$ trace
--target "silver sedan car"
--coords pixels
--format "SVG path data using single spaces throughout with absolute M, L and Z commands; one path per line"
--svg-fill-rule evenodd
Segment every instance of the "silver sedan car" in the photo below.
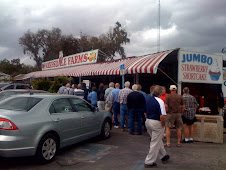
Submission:
M 60 148 L 85 140 L 99 135 L 104 138 L 110 137 L 110 131 L 112 126 L 111 113 L 103 111 L 99 111 L 93 106 L 88 103 L 84 100 L 75 96 L 68 95 L 34 94 L 25 94 L 11 97 L 2 101 L 0 104 L 0 156 L 5 157 L 9 157 L 30 156 L 35 155 L 41 163 L 47 163 L 53 160 L 59 148 Z

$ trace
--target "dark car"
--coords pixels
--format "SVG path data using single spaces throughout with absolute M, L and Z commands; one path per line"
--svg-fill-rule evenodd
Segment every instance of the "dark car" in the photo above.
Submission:
M 32 88 L 28 85 L 20 83 L 0 83 L 0 91 L 11 89 L 30 89 Z
M 12 90 L 5 90 L 0 92 L 0 101 L 2 101 L 2 100 L 14 95 L 20 94 L 31 93 L 29 94 L 40 93 L 49 93 L 49 92 L 41 90 L 24 89 L 14 89 Z

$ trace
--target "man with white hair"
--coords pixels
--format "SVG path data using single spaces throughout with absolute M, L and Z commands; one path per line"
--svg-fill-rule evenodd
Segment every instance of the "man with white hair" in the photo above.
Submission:
M 147 120 L 146 118 L 146 123 L 147 131 L 151 137 L 150 147 L 148 155 L 146 156 L 144 168 L 152 168 L 157 166 L 158 165 L 154 162 L 156 161 L 158 157 L 164 162 L 168 161 L 170 157 L 167 154 L 163 144 L 162 138 L 163 138 L 165 122 L 165 118 L 166 114 L 164 103 L 160 98 L 162 92 L 162 88 L 158 85 L 157 85 L 153 88 L 152 95 L 148 95 L 146 99 L 146 108 L 145 113 Z
M 125 83 L 125 88 L 121 90 L 120 91 L 118 96 L 120 105 L 120 125 L 121 131 L 124 131 L 125 118 L 126 114 L 128 116 L 127 100 L 127 98 L 128 94 L 132 92 L 132 90 L 128 87 L 130 87 L 130 83 L 131 82 L 127 81 Z
M 66 87 L 63 92 L 63 94 L 70 94 L 71 89 L 70 86 L 71 86 L 70 83 L 67 83 L 65 87 Z
M 112 109 L 111 94 L 114 89 L 114 82 L 110 82 L 109 85 L 109 89 L 108 87 L 105 91 L 105 97 L 104 95 L 105 100 L 105 104 L 106 102 L 105 106 L 105 110 L 110 112 Z
M 137 91 L 138 87 L 135 83 L 132 87 L 133 92 L 130 93 L 127 97 L 127 103 L 129 118 L 128 118 L 130 133 L 132 135 L 134 135 L 134 118 L 136 118 L 137 122 L 137 133 L 138 135 L 142 135 L 142 116 L 144 113 L 145 104 L 145 99 L 143 95 Z
M 84 98 L 84 90 L 82 90 L 82 85 L 80 84 L 78 84 L 77 89 L 74 90 L 74 95 L 79 96 L 83 98 Z

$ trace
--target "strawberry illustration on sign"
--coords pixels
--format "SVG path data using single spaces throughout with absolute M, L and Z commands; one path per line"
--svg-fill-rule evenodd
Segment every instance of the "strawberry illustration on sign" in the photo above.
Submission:
M 88 58 L 90 62 L 92 61 L 96 61 L 96 53 L 94 52 L 92 52 L 89 57 L 90 58 Z

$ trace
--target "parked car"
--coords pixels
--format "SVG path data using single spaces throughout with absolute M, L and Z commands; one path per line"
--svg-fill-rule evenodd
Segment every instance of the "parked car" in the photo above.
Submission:
M 60 148 L 85 140 L 99 135 L 104 138 L 110 137 L 110 131 L 112 127 L 111 113 L 103 111 L 98 111 L 98 109 L 91 105 L 89 103 L 82 99 L 72 95 L 32 94 L 34 95 L 26 94 L 21 95 L 16 95 L 4 100 L 0 104 L 0 157 L 11 157 L 30 156 L 35 155 L 40 162 L 47 163 L 53 160 L 59 148 Z
M 2 100 L 14 95 L 22 94 L 27 93 L 31 94 L 38 93 L 49 93 L 49 92 L 41 90 L 24 89 L 14 89 L 12 90 L 5 90 L 0 92 L 0 101 L 2 101 Z
M 28 85 L 20 83 L 0 83 L 0 91 L 11 89 L 30 89 L 32 88 Z

